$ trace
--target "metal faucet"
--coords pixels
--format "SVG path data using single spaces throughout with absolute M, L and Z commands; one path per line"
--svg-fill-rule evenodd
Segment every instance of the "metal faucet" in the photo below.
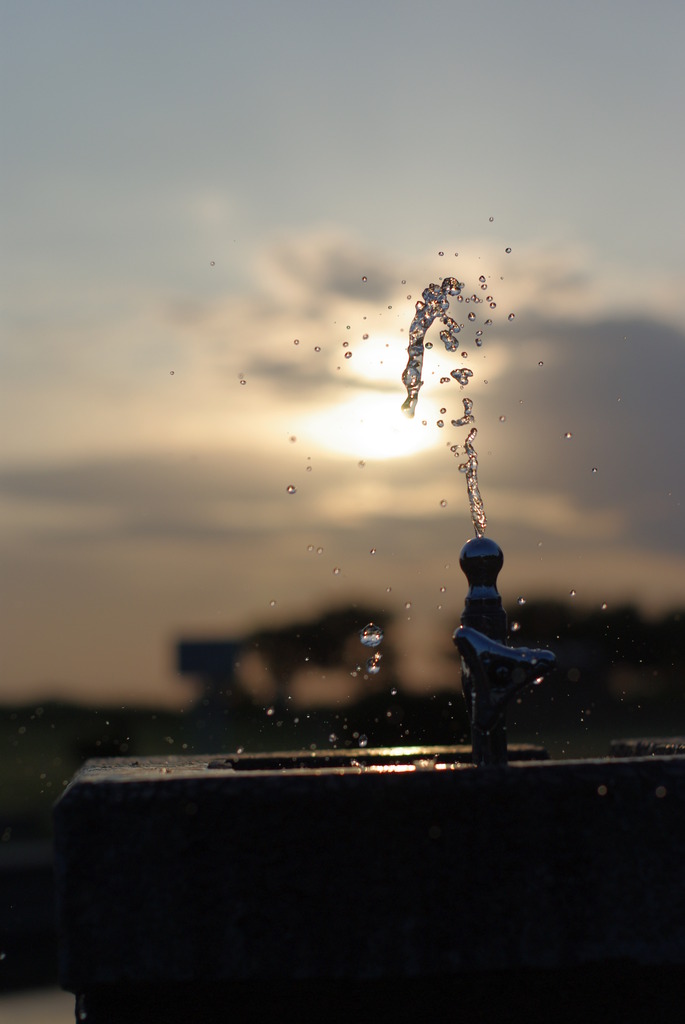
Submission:
M 468 580 L 469 588 L 460 627 L 453 633 L 453 640 L 459 651 L 462 662 L 462 685 L 470 719 L 474 764 L 507 764 L 506 707 L 510 698 L 533 682 L 540 681 L 554 669 L 557 660 L 551 651 L 526 648 L 511 648 L 506 645 L 507 631 L 507 617 L 495 583 L 503 562 L 503 554 L 496 542 L 484 537 L 475 537 L 465 544 L 460 554 L 460 565 Z

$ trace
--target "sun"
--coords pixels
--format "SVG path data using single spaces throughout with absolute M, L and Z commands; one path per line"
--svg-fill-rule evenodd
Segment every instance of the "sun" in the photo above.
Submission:
M 310 414 L 299 428 L 300 433 L 311 441 L 333 453 L 372 459 L 390 459 L 412 456 L 435 445 L 435 439 L 419 420 L 409 420 L 401 413 L 401 403 L 404 397 L 401 389 L 394 393 L 369 389 L 357 394 L 349 400 Z
M 426 388 L 421 391 L 420 412 L 414 419 L 407 418 L 400 409 L 407 394 L 401 379 L 407 358 L 405 338 L 384 334 L 370 336 L 356 343 L 351 351 L 351 357 L 345 364 L 346 399 L 307 414 L 298 426 L 298 434 L 329 453 L 373 459 L 393 459 L 410 457 L 434 447 L 442 439 L 435 425 L 439 415 L 436 401 L 438 362 L 434 357 L 427 374 Z

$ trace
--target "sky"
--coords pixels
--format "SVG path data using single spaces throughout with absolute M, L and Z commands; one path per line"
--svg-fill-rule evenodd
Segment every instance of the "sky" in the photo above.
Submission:
M 572 599 L 590 608 L 634 601 L 651 614 L 685 604 L 682 413 L 685 369 L 683 62 L 684 7 L 678 2 L 509 3 L 311 2 L 44 2 L 2 2 L 2 330 L 0 492 L 2 663 L 0 701 L 78 699 L 94 703 L 183 705 L 193 691 L 175 670 L 174 643 L 181 637 L 237 637 L 359 600 L 393 616 L 404 684 L 420 691 L 451 684 L 450 640 L 466 595 L 457 555 L 473 532 L 460 462 L 466 430 L 450 426 L 467 395 L 473 400 L 481 487 L 490 535 L 505 551 L 500 587 L 512 618 L 518 597 Z M 409 327 L 423 288 L 448 275 L 463 281 L 462 302 L 450 302 L 468 356 L 445 352 L 434 325 L 415 419 L 400 413 Z M 474 372 L 464 392 L 449 373 L 462 365 Z

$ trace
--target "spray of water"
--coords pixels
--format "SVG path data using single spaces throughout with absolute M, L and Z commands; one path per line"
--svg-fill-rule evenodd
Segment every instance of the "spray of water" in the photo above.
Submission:
M 431 283 L 422 293 L 422 300 L 416 303 L 415 314 L 410 327 L 407 364 L 401 377 L 407 392 L 407 397 L 402 406 L 403 412 L 410 417 L 414 416 L 421 385 L 426 333 L 437 318 L 442 325 L 440 338 L 448 352 L 458 351 L 458 336 L 462 328 L 448 313 L 450 297 L 459 296 L 460 302 L 463 284 L 453 277 L 447 277 L 439 285 Z M 474 444 L 477 433 L 476 427 L 471 427 L 463 447 L 468 460 L 458 467 L 466 475 L 467 489 L 472 521 L 476 536 L 483 537 L 487 522 L 478 484 L 478 459 Z M 474 423 L 473 400 L 465 397 L 463 401 L 463 415 L 457 419 L 450 420 L 453 426 L 460 427 Z M 451 371 L 451 376 L 463 387 L 467 386 L 474 373 L 466 366 Z M 482 345 L 482 331 L 477 331 L 476 345 Z M 470 312 L 468 316 L 469 322 L 475 320 L 475 313 Z M 456 454 L 460 446 L 454 445 L 451 450 Z M 474 302 L 482 301 L 475 295 L 471 297 Z
M 467 489 L 473 526 L 477 537 L 482 537 L 485 533 L 487 522 L 483 503 L 478 484 L 478 459 L 473 443 L 478 432 L 474 426 L 469 433 L 464 444 L 467 461 L 459 466 L 459 471 L 466 474 Z
M 410 327 L 407 365 L 401 377 L 407 391 L 407 398 L 401 408 L 410 417 L 414 416 L 419 391 L 423 383 L 421 379 L 423 364 L 425 335 L 437 317 L 439 317 L 444 329 L 439 333 L 447 351 L 456 351 L 458 347 L 459 324 L 445 312 L 449 307 L 449 297 L 459 295 L 464 285 L 455 278 L 445 278 L 440 285 L 431 284 L 422 292 L 422 299 L 416 303 L 415 314 Z

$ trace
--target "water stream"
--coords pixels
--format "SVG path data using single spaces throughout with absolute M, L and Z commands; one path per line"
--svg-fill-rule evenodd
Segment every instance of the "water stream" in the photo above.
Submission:
M 447 277 L 439 285 L 432 283 L 423 291 L 421 300 L 416 303 L 415 314 L 410 327 L 407 364 L 401 377 L 407 391 L 407 397 L 402 406 L 403 412 L 410 417 L 414 416 L 420 389 L 423 385 L 422 374 L 426 333 L 436 319 L 441 322 L 440 338 L 448 352 L 458 351 L 460 334 L 463 325 L 447 314 L 450 298 L 456 296 L 459 302 L 464 301 L 461 293 L 464 286 L 457 278 Z M 484 535 L 487 523 L 484 507 L 478 484 L 478 459 L 474 444 L 478 431 L 472 426 L 463 445 L 466 459 L 458 468 L 465 475 L 472 522 L 477 538 Z M 463 400 L 463 415 L 457 419 L 450 420 L 453 426 L 460 427 L 474 423 L 473 400 L 465 396 Z M 468 384 L 474 373 L 467 367 L 463 366 L 451 371 L 451 375 L 463 389 Z M 482 329 L 476 332 L 476 346 L 482 345 Z M 466 302 L 481 303 L 482 299 L 474 294 Z M 468 314 L 469 323 L 474 323 L 477 314 L 472 310 Z M 454 445 L 451 450 L 455 455 L 459 453 L 459 445 Z M 481 289 L 487 289 L 485 278 L 481 277 Z M 490 307 L 495 306 L 489 295 Z

